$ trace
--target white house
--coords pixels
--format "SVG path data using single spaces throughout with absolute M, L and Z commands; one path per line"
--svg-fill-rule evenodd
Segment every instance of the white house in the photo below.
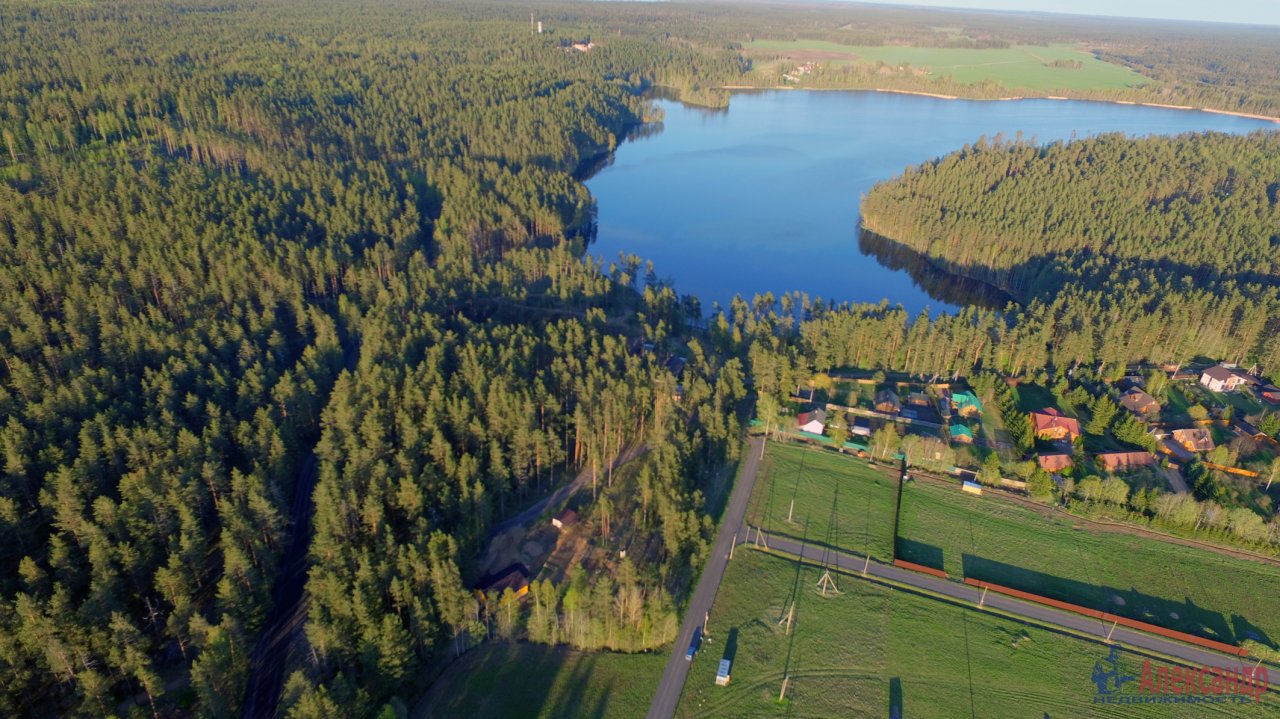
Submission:
M 1211 390 L 1217 392 L 1234 392 L 1242 385 L 1250 382 L 1251 378 L 1244 372 L 1234 367 L 1229 367 L 1220 364 L 1205 370 L 1200 377 L 1200 383 Z
M 823 409 L 817 409 L 810 412 L 803 413 L 797 416 L 798 430 L 815 434 L 823 434 L 825 430 L 826 411 Z

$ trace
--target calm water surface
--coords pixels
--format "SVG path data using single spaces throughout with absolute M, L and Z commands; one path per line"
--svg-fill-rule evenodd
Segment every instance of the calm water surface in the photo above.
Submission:
M 857 227 L 860 197 L 876 182 L 893 177 L 908 167 L 998 133 L 1045 142 L 1118 130 L 1133 135 L 1212 130 L 1238 133 L 1277 128 L 1274 123 L 1209 113 L 1090 102 L 1039 100 L 988 102 L 946 100 L 888 93 L 774 91 L 734 94 L 728 111 L 710 111 L 659 100 L 666 117 L 661 131 L 621 144 L 611 163 L 586 182 L 598 202 L 598 237 L 588 251 L 608 262 L 627 252 L 653 261 L 658 276 L 673 279 L 678 292 L 696 294 L 708 309 L 714 301 L 726 306 L 731 296 L 799 290 L 830 301 L 878 302 L 886 298 L 911 310 L 952 310 L 972 295 L 948 292 L 947 283 L 908 271 L 901 257 L 890 261 L 891 269 L 860 249 Z

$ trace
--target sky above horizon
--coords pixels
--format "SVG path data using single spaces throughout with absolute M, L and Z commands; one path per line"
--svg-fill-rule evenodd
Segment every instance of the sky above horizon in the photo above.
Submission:
M 1280 0 L 1219 0 L 1213 3 L 1202 0 L 866 0 L 878 4 L 959 8 L 1032 12 L 1048 12 L 1068 14 L 1241 23 L 1260 25 L 1280 25 Z

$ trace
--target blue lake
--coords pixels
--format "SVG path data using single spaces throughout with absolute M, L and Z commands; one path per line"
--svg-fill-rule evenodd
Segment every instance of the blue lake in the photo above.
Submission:
M 1140 135 L 1212 130 L 1239 133 L 1279 127 L 1271 122 L 1204 112 L 1093 102 L 1044 100 L 965 101 L 876 92 L 765 91 L 734 94 L 728 110 L 712 111 L 663 100 L 656 103 L 666 113 L 661 129 L 622 143 L 609 163 L 585 183 L 598 201 L 598 234 L 588 252 L 609 262 L 626 252 L 653 261 L 657 276 L 672 279 L 678 292 L 696 295 L 708 310 L 714 301 L 726 306 L 733 296 L 799 291 L 834 302 L 891 302 L 912 310 L 948 311 L 966 300 L 935 279 L 916 279 L 905 269 L 892 269 L 859 248 L 859 198 L 876 182 L 894 177 L 908 167 L 957 149 L 983 136 L 1018 135 L 1043 143 L 1106 132 Z

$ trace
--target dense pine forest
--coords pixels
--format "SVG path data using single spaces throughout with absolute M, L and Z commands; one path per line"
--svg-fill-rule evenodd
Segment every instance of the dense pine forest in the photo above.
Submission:
M 402 688 L 477 618 L 462 577 L 490 525 L 579 468 L 599 466 L 630 445 L 647 445 L 647 532 L 665 538 L 661 565 L 643 567 L 615 591 L 646 591 L 659 618 L 706 536 L 698 484 L 735 452 L 741 380 L 725 385 L 721 357 L 709 353 L 686 368 L 681 404 L 671 401 L 677 381 L 656 355 L 628 351 L 635 337 L 688 352 L 681 300 L 630 262 L 609 272 L 577 256 L 594 209 L 574 174 L 645 118 L 644 87 L 734 71 L 732 53 L 618 32 L 589 55 L 564 49 L 593 30 L 547 19 L 549 33 L 533 34 L 524 8 L 464 5 L 274 5 L 131 3 L 108 6 L 0 5 L 0 286 L 6 310 L 0 329 L 0 445 L 0 712 L 8 716 L 126 714 L 228 716 L 242 701 L 250 652 L 268 610 L 299 471 L 313 449 L 319 463 L 307 662 L 291 681 L 287 709 L 302 717 L 371 712 Z M 698 432 L 675 431 L 701 414 Z

